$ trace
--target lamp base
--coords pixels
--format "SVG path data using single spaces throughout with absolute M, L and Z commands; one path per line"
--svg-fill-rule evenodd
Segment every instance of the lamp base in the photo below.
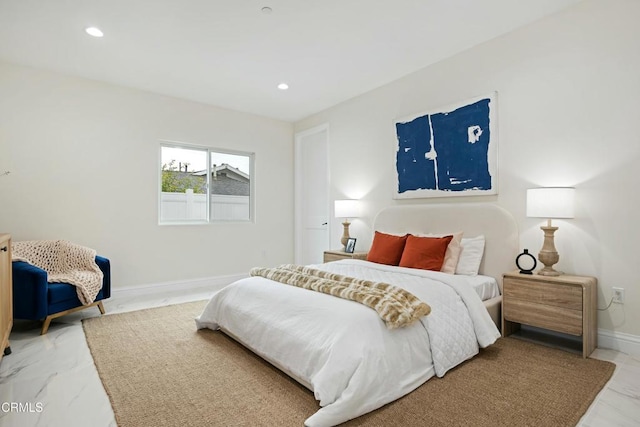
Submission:
M 545 267 L 536 273 L 539 275 L 546 276 L 559 276 L 563 273 L 555 270 L 551 267 L 559 261 L 559 255 L 554 244 L 554 234 L 558 227 L 546 226 L 542 226 L 541 228 L 544 232 L 544 241 L 543 246 L 537 257 Z
M 563 274 L 563 272 L 560 272 L 556 270 L 551 267 L 546 267 L 541 270 L 536 273 L 536 274 L 544 276 L 559 276 Z
M 343 227 L 343 234 L 341 240 L 341 242 L 343 246 L 343 251 L 346 251 L 346 245 L 349 238 L 350 238 L 349 231 L 350 222 L 346 220 L 342 223 Z

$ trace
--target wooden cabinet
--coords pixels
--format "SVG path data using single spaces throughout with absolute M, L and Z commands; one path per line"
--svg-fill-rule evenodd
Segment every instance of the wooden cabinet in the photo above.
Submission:
M 589 356 L 597 346 L 597 296 L 596 291 L 597 281 L 594 277 L 562 275 L 556 277 L 533 275 L 526 275 L 516 272 L 503 275 L 502 335 L 507 336 L 519 329 L 521 324 L 525 324 L 582 338 L 582 351 L 583 357 Z
M 341 250 L 329 250 L 324 252 L 324 263 L 328 262 L 340 260 L 345 259 L 359 259 L 366 260 L 367 252 L 360 252 L 348 253 Z
M 11 237 L 7 234 L 0 234 L 0 332 L 2 339 L 2 345 L 0 354 L 0 358 L 4 355 L 10 354 L 9 337 L 11 330 L 13 321 L 12 304 L 13 306 L 12 289 L 12 275 L 11 252 Z

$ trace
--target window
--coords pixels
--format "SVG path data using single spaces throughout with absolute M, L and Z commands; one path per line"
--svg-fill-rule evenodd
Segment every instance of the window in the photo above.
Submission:
M 169 143 L 162 143 L 160 157 L 160 175 L 159 220 L 161 224 L 185 224 L 228 221 L 253 221 L 253 183 L 251 178 L 253 174 L 253 153 L 237 152 Z

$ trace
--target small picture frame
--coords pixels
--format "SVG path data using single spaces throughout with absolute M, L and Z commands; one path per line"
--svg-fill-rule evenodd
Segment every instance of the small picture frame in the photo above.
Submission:
M 354 253 L 356 241 L 356 238 L 348 238 L 347 242 L 345 246 L 345 252 L 348 253 Z

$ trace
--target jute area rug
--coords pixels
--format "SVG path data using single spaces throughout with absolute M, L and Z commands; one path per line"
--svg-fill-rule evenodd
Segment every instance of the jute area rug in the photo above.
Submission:
M 196 331 L 194 320 L 206 303 L 202 301 L 83 320 L 84 331 L 101 379 L 108 394 L 119 426 L 299 426 L 319 408 L 311 392 L 222 333 L 208 330 Z M 583 359 L 577 355 L 506 337 L 448 373 L 444 378 L 433 378 L 404 398 L 344 424 L 350 426 L 561 426 L 575 426 L 612 374 L 616 365 L 593 359 Z

